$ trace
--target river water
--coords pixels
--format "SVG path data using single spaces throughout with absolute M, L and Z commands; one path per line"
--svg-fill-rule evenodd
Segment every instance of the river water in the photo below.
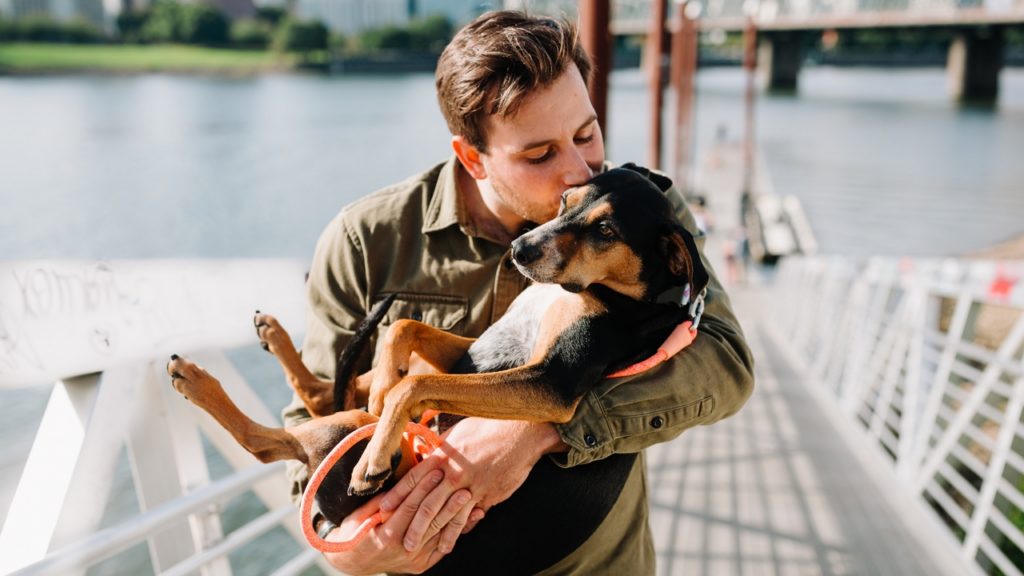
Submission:
M 242 79 L 172 76 L 0 78 L 0 259 L 89 259 L 199 257 L 310 257 L 318 233 L 344 203 L 427 167 L 449 153 L 446 128 L 435 104 L 432 75 L 412 74 L 396 76 L 341 76 L 274 75 Z M 1000 103 L 993 109 L 961 109 L 948 101 L 943 70 L 840 69 L 805 68 L 798 96 L 764 96 L 757 103 L 757 141 L 776 191 L 800 197 L 823 252 L 849 255 L 940 256 L 968 253 L 1024 233 L 1024 69 L 1004 70 Z M 48 394 L 48 387 L 0 391 L 0 439 L 0 517 L 5 516 Z M 646 163 L 648 96 L 643 76 L 636 70 L 615 71 L 611 80 L 608 154 L 613 161 Z M 698 75 L 697 156 L 707 152 L 719 133 L 735 139 L 743 133 L 743 74 L 736 69 L 713 69 Z M 232 352 L 274 410 L 288 399 L 270 359 L 253 349 Z M 240 574 L 261 573 L 278 564 L 282 549 L 296 550 L 278 534 L 232 557 Z M 106 525 L 136 512 L 124 459 Z M 147 573 L 145 548 L 140 547 L 93 573 Z M 251 501 L 230 508 L 229 526 L 251 513 Z M 214 474 L 226 473 L 226 466 L 214 462 Z M 702 190 L 713 204 L 715 190 Z

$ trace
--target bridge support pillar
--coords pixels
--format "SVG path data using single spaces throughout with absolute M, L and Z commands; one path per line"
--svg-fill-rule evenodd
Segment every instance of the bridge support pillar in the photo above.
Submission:
M 803 58 L 800 35 L 791 33 L 765 35 L 761 37 L 758 47 L 757 61 L 759 81 L 760 85 L 771 92 L 795 92 L 798 84 L 798 78 Z
M 962 103 L 994 104 L 998 98 L 999 86 L 999 77 L 1003 64 L 1004 41 L 1001 28 L 984 29 L 967 31 L 956 36 L 950 46 L 947 63 L 947 75 L 950 93 L 953 98 Z

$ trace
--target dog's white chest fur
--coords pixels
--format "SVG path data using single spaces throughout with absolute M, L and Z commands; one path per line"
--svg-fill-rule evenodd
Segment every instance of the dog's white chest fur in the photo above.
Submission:
M 525 364 L 530 357 L 536 343 L 542 319 L 552 305 L 566 293 L 560 286 L 549 284 L 533 284 L 515 299 L 506 313 L 474 342 L 467 354 L 472 366 L 465 367 L 465 371 L 490 372 L 511 368 Z

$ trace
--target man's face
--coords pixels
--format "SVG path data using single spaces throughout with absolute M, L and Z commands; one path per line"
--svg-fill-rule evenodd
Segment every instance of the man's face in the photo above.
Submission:
M 480 157 L 488 178 L 480 188 L 487 204 L 500 213 L 513 213 L 521 219 L 540 224 L 554 218 L 558 210 L 562 192 L 571 187 L 581 185 L 601 170 L 604 159 L 604 148 L 602 134 L 582 76 L 575 65 L 571 66 L 549 86 L 529 96 L 514 116 L 505 118 L 489 117 L 484 125 L 489 150 Z

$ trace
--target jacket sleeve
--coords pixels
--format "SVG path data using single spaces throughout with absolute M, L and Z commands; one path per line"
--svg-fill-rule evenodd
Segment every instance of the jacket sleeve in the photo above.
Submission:
M 669 360 L 650 370 L 635 376 L 605 380 L 583 397 L 572 420 L 556 427 L 562 439 L 570 448 L 568 452 L 551 456 L 559 466 L 569 467 L 601 459 L 615 453 L 637 452 L 651 445 L 673 439 L 692 426 L 712 423 L 736 413 L 743 405 L 753 390 L 753 359 L 738 321 L 732 311 L 730 301 L 704 253 L 706 237 L 699 232 L 694 219 L 679 194 L 673 189 L 666 193 L 679 212 L 684 226 L 694 234 L 704 264 L 710 275 L 705 309 L 696 338 L 692 344 Z
M 307 282 L 306 330 L 301 352 L 302 361 L 316 377 L 327 380 L 333 380 L 338 355 L 351 338 L 360 319 L 364 317 L 368 300 L 364 251 L 360 242 L 346 222 L 344 210 L 323 232 L 317 244 Z M 298 501 L 308 479 L 307 467 L 299 461 L 287 461 L 287 476 L 292 482 L 291 492 L 293 500 Z M 293 396 L 292 402 L 282 410 L 282 419 L 286 427 L 295 426 L 312 418 L 297 396 Z M 370 369 L 368 365 L 359 367 L 360 372 Z

